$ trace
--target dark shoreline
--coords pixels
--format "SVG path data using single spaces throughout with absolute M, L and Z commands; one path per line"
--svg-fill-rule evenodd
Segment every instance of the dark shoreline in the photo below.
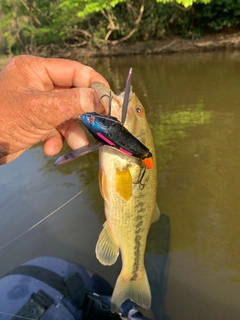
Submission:
M 99 48 L 88 46 L 79 48 L 75 47 L 55 45 L 50 45 L 46 47 L 41 47 L 28 54 L 45 57 L 56 57 L 82 61 L 84 64 L 89 58 L 104 57 L 131 56 L 134 55 L 158 55 L 162 54 L 185 53 L 189 52 L 194 53 L 218 51 L 232 51 L 240 49 L 240 32 L 235 32 L 233 33 L 225 33 L 208 35 L 196 40 L 187 39 L 179 37 L 170 37 L 160 40 L 155 40 L 143 42 L 125 42 L 114 45 L 106 45 Z M 12 57 L 6 57 L 2 56 L 0 59 L 0 70 L 8 61 Z
M 83 58 L 104 57 L 140 55 L 169 54 L 183 52 L 183 53 L 190 52 L 205 52 L 225 50 L 233 50 L 240 49 L 240 32 L 236 32 L 229 34 L 222 34 L 208 35 L 196 40 L 192 40 L 178 37 L 174 37 L 156 41 L 136 42 L 135 43 L 127 42 L 120 43 L 116 45 L 106 45 L 100 48 L 87 47 L 81 48 L 63 48 L 59 50 L 55 47 L 50 48 L 45 52 L 34 53 L 43 56 L 52 56 L 79 60 Z

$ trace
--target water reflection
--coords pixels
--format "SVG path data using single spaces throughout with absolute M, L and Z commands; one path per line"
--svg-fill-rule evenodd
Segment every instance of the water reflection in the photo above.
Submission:
M 181 106 L 181 109 L 170 112 L 169 111 L 165 112 L 158 113 L 154 118 L 152 122 L 151 127 L 155 141 L 156 148 L 157 150 L 161 149 L 161 154 L 159 163 L 158 167 L 161 172 L 164 168 L 174 156 L 175 147 L 174 143 L 175 143 L 180 139 L 187 138 L 190 134 L 187 129 L 202 125 L 206 125 L 212 122 L 212 112 L 204 110 L 203 103 L 199 102 L 198 104 L 190 106 Z M 198 157 L 197 152 L 194 157 Z M 159 150 L 157 153 L 159 154 Z
M 145 107 L 156 145 L 158 166 L 158 201 L 160 209 L 163 214 L 160 221 L 152 226 L 147 247 L 146 264 L 153 293 L 153 310 L 156 319 L 163 319 L 167 314 L 171 320 L 214 319 L 240 319 L 240 309 L 238 300 L 240 289 L 240 260 L 239 256 L 240 240 L 240 204 L 239 200 L 240 180 L 239 144 L 240 126 L 240 108 L 239 78 L 240 54 L 236 53 L 191 54 L 164 56 L 134 57 L 90 60 L 90 64 L 106 76 L 115 92 L 120 92 L 125 82 L 129 67 L 133 67 L 133 77 L 134 89 Z M 40 146 L 29 151 L 18 160 L 6 166 L 0 167 L 0 213 L 1 217 L 0 232 L 0 244 L 6 243 L 54 210 L 81 190 L 85 190 L 81 195 L 36 228 L 8 247 L 0 251 L 1 267 L 1 274 L 20 263 L 39 255 L 57 255 L 79 262 L 96 271 L 114 283 L 121 267 L 120 262 L 110 268 L 101 266 L 96 260 L 94 251 L 97 238 L 104 220 L 103 205 L 97 182 L 90 184 L 96 179 L 98 169 L 86 157 L 74 161 L 60 167 L 53 167 L 54 159 L 44 157 Z M 170 247 L 169 260 L 167 253 Z M 62 153 L 69 151 L 65 148 Z

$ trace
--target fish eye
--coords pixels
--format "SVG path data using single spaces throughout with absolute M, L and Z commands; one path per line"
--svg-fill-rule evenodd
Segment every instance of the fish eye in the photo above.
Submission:
M 144 111 L 142 107 L 141 106 L 137 106 L 136 109 L 136 111 L 139 116 L 143 115 Z

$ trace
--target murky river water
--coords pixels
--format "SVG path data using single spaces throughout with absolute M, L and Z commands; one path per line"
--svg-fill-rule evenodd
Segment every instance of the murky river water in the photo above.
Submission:
M 149 236 L 146 258 L 146 264 L 153 295 L 153 311 L 156 319 L 187 320 L 240 319 L 240 108 L 240 52 L 230 53 L 193 54 L 162 56 L 101 59 L 88 62 L 104 75 L 117 92 L 123 89 L 130 65 L 134 68 L 134 89 L 145 107 L 155 140 L 158 162 L 158 201 L 160 209 L 163 214 L 159 222 L 153 226 Z M 97 176 L 97 167 L 85 157 L 60 167 L 53 167 L 54 158 L 46 158 L 42 153 L 42 146 L 36 146 L 14 162 L 0 167 L 0 247 L 12 240 L 48 215 L 80 191 L 81 194 L 40 224 L 0 250 L 0 274 L 2 275 L 17 265 L 37 256 L 52 255 L 74 260 L 99 273 L 114 284 L 120 269 L 120 261 L 112 267 L 100 266 L 95 257 L 95 245 L 104 220 L 103 202 L 98 189 Z

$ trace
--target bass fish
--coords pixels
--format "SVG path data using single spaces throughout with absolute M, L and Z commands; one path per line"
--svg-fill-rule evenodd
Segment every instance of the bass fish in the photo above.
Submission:
M 139 159 L 124 153 L 115 148 L 105 145 L 100 147 L 99 152 L 99 184 L 101 193 L 104 200 L 104 204 L 106 219 L 99 237 L 96 247 L 96 255 L 98 260 L 104 265 L 111 265 L 115 263 L 118 257 L 120 250 L 122 261 L 122 269 L 116 283 L 113 293 L 111 303 L 111 311 L 115 312 L 125 300 L 129 299 L 144 308 L 150 309 L 151 305 L 151 292 L 144 264 L 144 256 L 148 232 L 152 223 L 158 220 L 160 213 L 156 201 L 157 176 L 156 165 L 156 157 L 152 135 L 146 117 L 144 109 L 131 87 L 129 96 L 128 107 L 124 127 L 144 145 L 148 148 L 152 156 L 153 165 L 151 169 L 145 167 L 143 162 Z M 93 83 L 92 86 L 96 91 L 107 113 L 109 105 L 109 100 L 111 96 L 111 115 L 121 121 L 122 108 L 124 97 L 124 91 L 119 95 L 115 95 L 111 90 L 101 83 Z

